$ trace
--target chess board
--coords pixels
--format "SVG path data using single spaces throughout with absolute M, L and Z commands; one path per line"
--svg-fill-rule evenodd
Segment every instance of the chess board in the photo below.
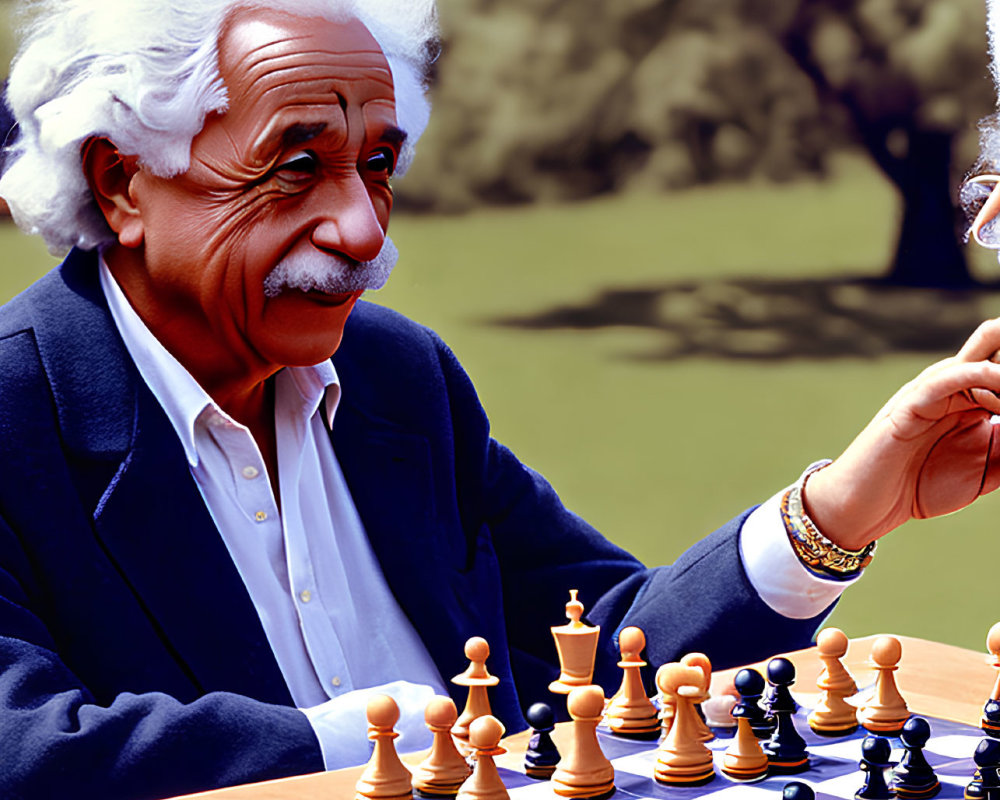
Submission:
M 835 738 L 821 737 L 812 732 L 806 721 L 807 709 L 800 709 L 795 718 L 796 727 L 807 743 L 810 755 L 810 769 L 796 775 L 769 776 L 756 783 L 742 783 L 731 780 L 721 772 L 722 757 L 732 740 L 733 732 L 716 729 L 717 738 L 707 745 L 713 752 L 717 776 L 714 780 L 700 787 L 678 787 L 661 785 L 652 778 L 656 755 L 656 743 L 622 739 L 601 728 L 598 734 L 603 751 L 615 768 L 616 800 L 632 798 L 671 798 L 681 800 L 776 800 L 787 781 L 796 780 L 809 784 L 816 792 L 818 800 L 853 800 L 855 792 L 863 785 L 864 777 L 858 766 L 862 740 L 867 733 L 862 729 L 847 737 Z M 972 755 L 983 734 L 979 729 L 964 724 L 927 717 L 932 733 L 924 752 L 942 784 L 942 791 L 936 796 L 946 800 L 960 798 L 975 770 Z M 548 782 L 535 780 L 516 770 L 501 768 L 501 775 L 513 800 L 531 800 L 556 797 Z M 902 754 L 899 738 L 889 738 L 893 745 L 893 763 L 897 762 Z

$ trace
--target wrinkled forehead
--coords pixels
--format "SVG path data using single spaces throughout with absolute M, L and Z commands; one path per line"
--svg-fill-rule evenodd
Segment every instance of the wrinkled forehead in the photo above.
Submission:
M 348 101 L 355 92 L 361 102 L 379 97 L 393 101 L 392 77 L 388 63 L 377 42 L 365 26 L 355 18 L 339 20 L 298 16 L 277 10 L 238 8 L 231 13 L 221 31 L 219 42 L 219 68 L 230 97 L 230 111 L 236 111 L 240 106 L 253 108 L 261 100 L 275 100 L 271 95 L 297 91 L 335 94 Z

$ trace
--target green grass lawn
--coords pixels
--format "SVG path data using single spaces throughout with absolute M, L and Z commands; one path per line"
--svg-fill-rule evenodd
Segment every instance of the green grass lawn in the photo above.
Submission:
M 605 288 L 639 287 L 681 279 L 736 276 L 801 276 L 880 275 L 889 258 L 895 233 L 895 196 L 862 160 L 845 159 L 831 181 L 703 189 L 652 197 L 634 195 L 569 206 L 484 211 L 451 218 L 397 216 L 391 230 L 403 256 L 389 286 L 372 297 L 436 329 L 449 342 L 474 379 L 498 437 L 552 481 L 568 505 L 649 563 L 669 562 L 695 539 L 791 482 L 812 459 L 837 454 L 897 388 L 938 355 L 907 355 L 769 363 L 701 358 L 677 361 L 647 359 L 660 342 L 656 332 L 628 327 L 575 330 L 530 331 L 491 324 L 498 317 L 531 314 L 556 305 L 584 303 Z M 869 572 L 847 595 L 832 619 L 854 637 L 887 630 L 981 649 L 986 630 L 1000 617 L 990 591 L 996 497 L 965 512 L 937 521 L 909 524 L 885 540 Z M 0 272 L 0 293 L 12 295 L 52 263 L 39 244 L 5 224 L 0 231 L 6 269 Z M 988 256 L 976 255 L 977 270 L 1000 271 Z M 982 313 L 1000 314 L 987 300 Z
M 896 199 L 892 190 L 862 161 L 846 160 L 830 182 L 714 188 L 654 197 L 631 196 L 556 208 L 492 211 L 448 219 L 397 218 L 391 230 L 404 256 L 389 286 L 374 297 L 437 329 L 453 347 L 475 381 L 499 438 L 550 479 L 569 506 L 649 563 L 669 562 L 696 538 L 788 484 L 814 458 L 837 455 L 890 395 L 937 356 L 894 355 L 819 362 L 752 363 L 701 359 L 669 362 L 636 360 L 658 344 L 652 333 L 625 328 L 536 332 L 490 326 L 486 320 L 585 300 L 607 286 L 638 286 L 686 277 L 880 275 L 889 261 L 895 239 Z M 909 524 L 884 541 L 869 572 L 847 595 L 832 618 L 854 636 L 885 630 L 980 648 L 987 630 L 999 617 L 990 588 L 996 497 L 944 520 Z M 998 271 L 989 254 L 976 254 L 978 269 Z

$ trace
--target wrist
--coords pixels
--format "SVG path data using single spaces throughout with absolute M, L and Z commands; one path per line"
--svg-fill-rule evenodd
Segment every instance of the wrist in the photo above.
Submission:
M 797 482 L 783 494 L 780 505 L 782 521 L 791 546 L 799 560 L 808 570 L 821 577 L 843 580 L 855 577 L 870 563 L 875 547 L 874 542 L 863 542 L 859 547 L 849 548 L 823 534 L 805 505 L 804 490 L 808 482 L 820 475 L 831 462 L 827 460 L 813 464 L 804 472 Z
M 867 520 L 857 519 L 858 515 L 852 512 L 848 499 L 851 495 L 845 489 L 836 460 L 812 471 L 808 468 L 800 480 L 801 501 L 804 512 L 819 530 L 834 544 L 846 550 L 858 551 L 878 538 L 880 534 L 871 531 Z

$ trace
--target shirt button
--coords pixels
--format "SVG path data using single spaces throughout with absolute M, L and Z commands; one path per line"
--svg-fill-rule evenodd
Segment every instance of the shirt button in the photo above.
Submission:
M 336 676 L 332 678 L 331 682 L 334 687 L 339 687 L 341 684 L 341 679 Z
M 262 522 L 266 520 L 268 515 L 265 511 L 261 510 L 255 513 L 255 520 L 258 522 Z
M 247 479 L 251 479 L 256 478 L 259 474 L 259 470 L 255 467 L 251 465 L 247 465 L 242 469 L 242 473 L 243 477 Z
M 307 589 L 300 592 L 300 598 L 303 603 L 308 603 L 311 599 L 311 592 Z

